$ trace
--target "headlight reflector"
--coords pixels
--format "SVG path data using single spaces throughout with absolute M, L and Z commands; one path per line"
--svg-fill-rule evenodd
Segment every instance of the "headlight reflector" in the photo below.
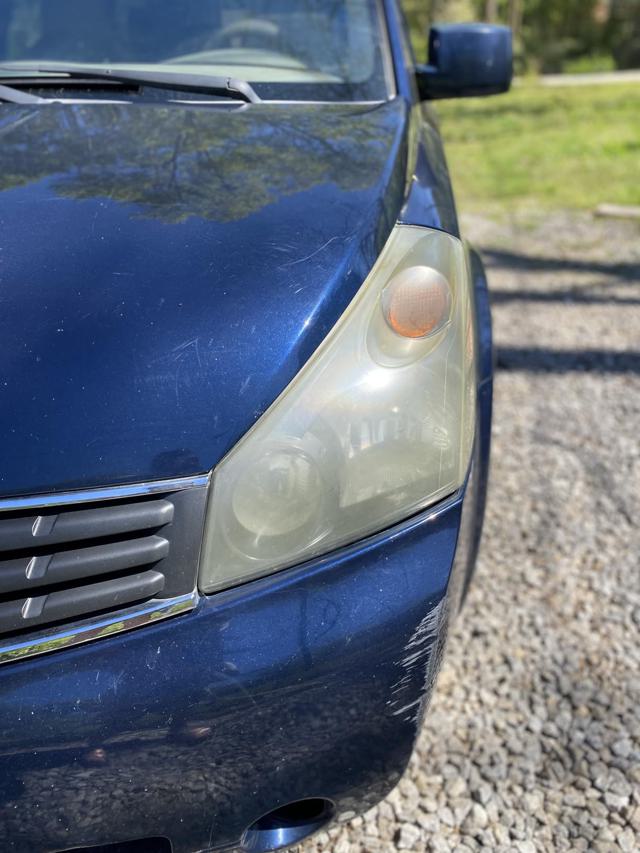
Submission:
M 210 592 L 316 556 L 390 525 L 455 491 L 462 484 L 469 462 L 475 422 L 475 352 L 466 254 L 460 240 L 440 232 L 409 226 L 396 226 L 367 280 L 327 338 L 281 396 L 218 466 L 214 474 L 200 578 L 202 591 Z

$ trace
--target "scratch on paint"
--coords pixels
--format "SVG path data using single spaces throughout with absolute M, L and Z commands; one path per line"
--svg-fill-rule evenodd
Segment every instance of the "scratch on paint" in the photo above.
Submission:
M 126 674 L 126 670 L 122 670 L 121 672 L 113 676 L 113 681 L 112 685 L 114 694 L 117 695 L 120 684 L 123 680 Z
M 199 338 L 196 337 L 179 345 L 172 349 L 172 354 L 175 354 L 175 361 L 179 360 L 183 354 L 190 348 L 194 348 L 199 367 L 201 368 L 202 366 L 199 348 Z
M 417 723 L 421 717 L 424 703 L 428 700 L 441 658 L 444 645 L 442 641 L 447 614 L 447 599 L 443 598 L 418 624 L 404 649 L 404 657 L 398 663 L 405 672 L 391 689 L 392 698 L 388 702 L 393 716 L 403 716 L 405 720 Z M 408 702 L 402 700 L 415 695 L 412 686 L 415 682 L 415 673 L 424 666 L 423 687 L 418 698 Z
M 280 269 L 284 269 L 298 264 L 303 263 L 311 259 L 328 247 L 332 243 L 337 240 L 346 239 L 336 236 L 334 236 L 328 240 L 321 246 L 316 250 L 309 255 L 300 259 L 286 263 L 280 266 Z

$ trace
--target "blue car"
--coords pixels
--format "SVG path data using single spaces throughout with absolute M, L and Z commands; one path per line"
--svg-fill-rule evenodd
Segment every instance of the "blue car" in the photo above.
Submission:
M 480 258 L 461 238 L 440 138 L 429 100 L 504 92 L 512 79 L 510 31 L 483 25 L 434 26 L 430 32 L 428 65 L 415 63 L 397 0 L 0 0 L 0 850 L 15 853 L 80 850 L 86 853 L 185 853 L 238 850 L 262 853 L 294 844 L 328 824 L 367 810 L 393 789 L 407 765 L 434 683 L 450 624 L 465 597 L 478 548 L 487 486 L 492 390 L 492 342 L 486 280 Z

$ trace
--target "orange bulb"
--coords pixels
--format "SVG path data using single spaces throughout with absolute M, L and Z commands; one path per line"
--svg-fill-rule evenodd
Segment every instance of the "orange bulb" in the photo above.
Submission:
M 382 306 L 385 318 L 391 329 L 399 335 L 409 338 L 422 338 L 427 337 L 441 330 L 449 320 L 451 304 L 451 293 L 448 281 L 441 273 L 431 267 L 415 266 L 404 270 L 394 277 L 384 289 L 382 295 Z

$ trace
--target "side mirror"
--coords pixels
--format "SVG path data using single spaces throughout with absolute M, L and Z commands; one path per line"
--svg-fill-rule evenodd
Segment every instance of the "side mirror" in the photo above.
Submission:
M 430 31 L 429 42 L 429 64 L 416 67 L 416 74 L 421 99 L 426 100 L 499 94 L 509 90 L 513 74 L 512 32 L 508 27 L 485 24 L 451 24 L 433 26 Z

